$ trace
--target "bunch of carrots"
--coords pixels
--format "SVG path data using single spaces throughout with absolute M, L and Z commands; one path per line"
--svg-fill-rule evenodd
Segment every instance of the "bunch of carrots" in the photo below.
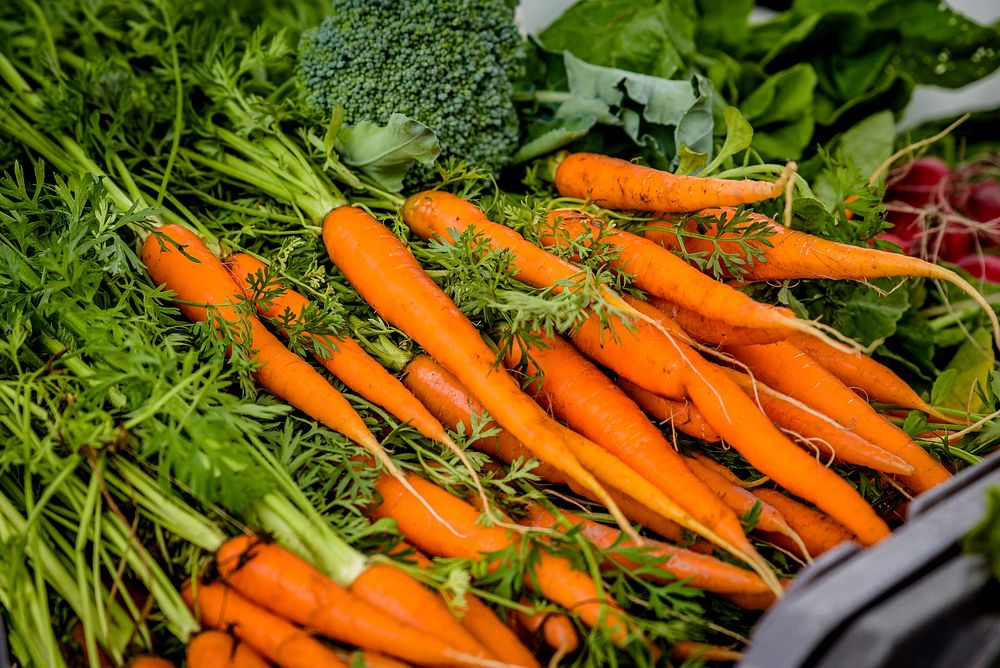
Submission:
M 161 225 L 144 239 L 141 256 L 153 281 L 167 287 L 187 318 L 211 322 L 220 336 L 252 353 L 257 383 L 312 418 L 352 439 L 368 453 L 352 460 L 357 468 L 378 468 L 378 500 L 366 510 L 372 519 L 392 518 L 421 566 L 430 557 L 460 557 L 500 568 L 492 555 L 519 544 L 519 534 L 532 531 L 548 535 L 576 530 L 598 547 L 633 546 L 662 557 L 661 569 L 643 577 L 681 580 L 752 610 L 767 608 L 785 588 L 745 531 L 740 519 L 756 512 L 754 538 L 810 560 L 847 539 L 871 546 L 889 535 L 889 524 L 825 462 L 832 460 L 869 468 L 915 496 L 950 478 L 949 470 L 868 402 L 921 411 L 941 422 L 957 422 L 929 406 L 903 381 L 832 329 L 763 303 L 683 262 L 672 249 L 698 250 L 698 240 L 682 235 L 687 213 L 723 225 L 739 208 L 782 194 L 788 174 L 776 182 L 682 177 L 591 153 L 562 158 L 554 177 L 559 194 L 584 204 L 550 210 L 536 244 L 487 216 L 474 203 L 443 191 L 424 191 L 408 197 L 399 208 L 403 222 L 416 237 L 460 244 L 470 234 L 511 258 L 512 279 L 555 292 L 591 289 L 592 276 L 554 252 L 572 245 L 612 244 L 614 269 L 628 272 L 646 299 L 624 296 L 601 284 L 595 293 L 615 314 L 610 319 L 590 309 L 565 332 L 541 332 L 499 357 L 456 303 L 434 282 L 404 242 L 365 209 L 344 204 L 322 214 L 322 238 L 330 259 L 375 312 L 422 347 L 398 379 L 348 337 L 310 334 L 320 364 L 352 390 L 455 454 L 472 472 L 479 494 L 465 499 L 395 465 L 359 414 L 317 368 L 289 350 L 261 317 L 294 325 L 310 307 L 309 299 L 282 284 L 266 260 L 241 253 L 219 258 L 197 234 L 179 225 Z M 287 548 L 248 535 L 229 540 L 216 554 L 213 578 L 185 584 L 184 595 L 208 631 L 189 644 L 189 665 L 229 665 L 338 666 L 349 660 L 316 639 L 321 636 L 358 647 L 368 665 L 537 665 L 537 660 L 487 606 L 470 596 L 461 619 L 441 599 L 408 579 L 396 589 L 366 573 L 338 583 Z M 837 244 L 767 221 L 771 243 L 757 246 L 762 259 L 747 267 L 743 280 L 813 278 L 860 280 L 886 276 L 927 277 L 949 281 L 981 300 L 974 288 L 948 269 L 885 251 Z M 471 433 L 476 416 L 487 414 L 497 430 L 470 445 L 502 463 L 534 458 L 539 479 L 567 487 L 607 509 L 617 526 L 601 524 L 544 503 L 503 511 L 485 494 L 474 467 L 449 432 Z M 645 642 L 620 606 L 566 558 L 543 552 L 526 587 L 622 645 Z M 734 448 L 775 487 L 749 484 L 704 454 L 680 452 L 667 434 L 678 432 Z M 511 615 L 516 627 L 543 633 L 557 657 L 575 650 L 576 636 L 561 617 L 533 618 Z M 635 235 L 590 212 L 587 203 L 614 210 L 647 212 L 662 221 Z M 724 648 L 678 644 L 674 654 L 731 660 L 739 655 Z M 229 663 L 197 663 L 196 656 L 226 656 Z M 990 308 L 985 309 L 1000 342 L 1000 325 Z M 719 548 L 747 567 L 711 555 Z M 617 566 L 629 568 L 628 556 L 616 556 Z

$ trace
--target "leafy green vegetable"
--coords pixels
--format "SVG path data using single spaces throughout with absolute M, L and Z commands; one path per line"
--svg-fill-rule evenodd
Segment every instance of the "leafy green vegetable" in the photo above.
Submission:
M 974 413 L 981 411 L 985 407 L 974 391 L 976 386 L 985 387 L 988 381 L 989 375 L 995 366 L 991 333 L 985 329 L 977 329 L 959 348 L 946 368 L 955 372 L 952 388 L 947 394 L 939 398 L 938 403 L 942 406 L 964 410 Z
M 404 177 L 414 164 L 431 165 L 441 153 L 441 147 L 437 137 L 427 126 L 402 114 L 395 113 L 390 116 L 387 124 L 382 127 L 368 120 L 342 127 L 338 134 L 335 146 L 345 164 L 357 167 L 384 188 L 396 193 L 402 189 Z

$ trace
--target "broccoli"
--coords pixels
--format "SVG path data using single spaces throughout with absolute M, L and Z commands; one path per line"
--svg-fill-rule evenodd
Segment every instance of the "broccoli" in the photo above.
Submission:
M 318 26 L 303 32 L 299 45 L 299 72 L 309 102 L 329 111 L 339 104 L 343 107 L 347 124 L 365 120 L 384 125 L 396 111 L 431 127 L 439 139 L 443 156 L 453 156 L 479 165 L 495 173 L 507 160 L 518 144 L 518 120 L 512 98 L 514 78 L 519 74 L 524 58 L 524 42 L 513 21 L 515 5 L 508 0 L 332 0 L 332 13 Z

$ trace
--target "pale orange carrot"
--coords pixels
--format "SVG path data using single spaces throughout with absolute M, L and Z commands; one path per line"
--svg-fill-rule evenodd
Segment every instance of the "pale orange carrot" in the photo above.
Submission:
M 872 248 L 848 245 L 831 241 L 788 228 L 761 214 L 747 213 L 751 221 L 765 224 L 771 234 L 767 238 L 767 244 L 757 241 L 743 241 L 762 254 L 764 259 L 745 266 L 742 280 L 783 280 L 799 278 L 812 278 L 860 280 L 888 277 L 923 277 L 949 282 L 962 290 L 981 306 L 993 329 L 995 342 L 1000 346 L 1000 321 L 992 307 L 975 287 L 952 270 L 919 258 Z M 712 251 L 717 243 L 727 252 L 741 252 L 736 241 L 725 241 L 726 235 L 722 235 L 722 240 L 684 239 L 684 245 L 689 252 Z M 676 226 L 671 225 L 645 232 L 645 236 L 668 248 L 677 249 L 679 245 Z M 699 213 L 700 219 L 715 217 L 721 221 L 735 215 L 735 210 L 721 203 L 710 205 Z M 692 220 L 684 226 L 689 230 L 694 230 L 698 224 Z M 706 234 L 714 235 L 717 227 L 713 226 Z
M 678 175 L 603 155 L 588 153 L 573 153 L 562 159 L 555 172 L 555 185 L 561 195 L 591 201 L 605 208 L 650 211 L 681 212 L 697 210 L 712 206 L 733 206 L 752 203 L 777 197 L 782 193 L 791 171 L 787 170 L 777 182 L 723 179 Z
M 763 345 L 726 347 L 726 351 L 748 366 L 759 379 L 776 390 L 800 401 L 828 416 L 845 428 L 886 451 L 902 459 L 913 467 L 913 472 L 902 477 L 903 484 L 915 492 L 923 492 L 949 479 L 951 474 L 925 450 L 918 445 L 902 430 L 876 412 L 873 408 L 806 353 L 791 343 L 781 342 Z
M 662 397 L 646 390 L 625 378 L 620 377 L 616 381 L 619 387 L 647 414 L 658 421 L 668 423 L 682 432 L 699 439 L 710 442 L 716 442 L 720 440 L 719 436 L 705 420 L 693 403 L 686 399 L 682 400 L 673 400 Z

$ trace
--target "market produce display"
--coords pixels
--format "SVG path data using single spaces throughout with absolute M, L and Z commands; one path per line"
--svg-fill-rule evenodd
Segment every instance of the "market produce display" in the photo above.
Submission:
M 895 125 L 917 83 L 956 87 L 988 75 L 1000 62 L 1000 33 L 934 2 L 796 2 L 764 21 L 750 20 L 753 2 L 581 0 L 539 35 L 521 35 L 509 0 L 452 0 L 210 3 L 17 1 L 0 10 L 0 613 L 16 666 L 295 666 L 712 666 L 739 661 L 754 624 L 811 561 L 845 541 L 874 546 L 906 522 L 906 504 L 1000 448 L 998 277 L 1000 164 L 991 111 L 900 133 Z M 989 516 L 966 544 L 1000 564 Z

